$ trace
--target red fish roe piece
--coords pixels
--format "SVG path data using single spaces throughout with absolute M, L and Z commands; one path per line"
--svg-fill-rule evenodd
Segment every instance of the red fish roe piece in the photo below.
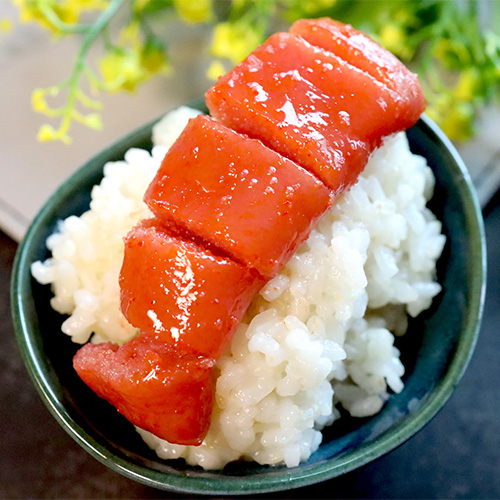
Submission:
M 218 256 L 194 243 L 171 235 L 152 218 L 134 227 L 125 239 L 125 252 L 119 279 L 122 312 L 129 322 L 142 332 L 187 351 L 193 351 L 216 359 L 224 352 L 255 293 L 263 283 L 262 278 L 254 271 L 225 257 Z
M 330 193 L 321 181 L 304 169 L 263 145 L 259 140 L 251 139 L 229 129 L 207 116 L 200 116 L 190 121 L 177 141 L 168 152 L 155 178 L 147 191 L 144 200 L 162 223 L 180 226 L 209 244 L 226 252 L 236 260 L 255 268 L 266 278 L 274 276 L 309 234 L 311 229 L 330 205 Z
M 408 128 L 416 122 L 425 108 L 425 99 L 416 74 L 412 73 L 400 60 L 369 37 L 351 26 L 329 18 L 305 19 L 297 21 L 290 27 L 290 32 L 299 35 L 312 44 L 335 54 L 351 64 L 366 72 L 395 91 L 403 98 L 404 104 L 400 117 L 402 128 Z
M 189 445 L 200 445 L 209 429 L 213 402 L 213 391 L 211 371 L 216 360 L 191 353 L 184 353 L 170 345 L 148 336 L 141 335 L 120 347 L 109 343 L 103 344 L 85 344 L 76 354 L 73 360 L 74 367 L 81 379 L 98 395 L 116 407 L 119 412 L 133 424 L 161 438 L 173 443 Z
M 257 49 L 244 61 L 223 77 L 206 93 L 206 101 L 212 115 L 230 128 L 255 138 L 314 173 L 336 194 L 353 183 L 365 165 L 372 150 L 380 144 L 382 137 L 399 130 L 400 96 L 374 78 L 331 53 L 313 46 L 297 35 L 279 32 Z

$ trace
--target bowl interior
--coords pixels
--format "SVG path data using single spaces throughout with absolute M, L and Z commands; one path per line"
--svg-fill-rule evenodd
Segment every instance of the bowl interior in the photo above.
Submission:
M 362 465 L 395 448 L 424 426 L 439 410 L 451 394 L 466 367 L 475 343 L 482 311 L 485 277 L 485 244 L 481 214 L 465 168 L 451 145 L 433 123 L 424 116 L 408 133 L 412 151 L 426 157 L 436 177 L 436 190 L 430 207 L 442 222 L 447 239 L 446 248 L 438 264 L 438 278 L 444 289 L 430 309 L 411 322 L 408 334 L 398 340 L 406 370 L 404 392 L 392 396 L 379 414 L 367 419 L 342 419 L 324 433 L 323 444 L 308 462 L 295 468 L 267 467 L 246 463 L 229 464 L 223 471 L 208 471 L 188 466 L 182 461 L 162 461 L 143 442 L 128 422 L 83 384 L 72 368 L 72 358 L 78 347 L 59 331 L 63 318 L 50 308 L 51 292 L 49 286 L 41 286 L 30 277 L 31 262 L 49 257 L 44 241 L 56 228 L 58 221 L 72 214 L 79 215 L 88 209 L 92 185 L 100 182 L 104 163 L 119 160 L 130 147 L 151 148 L 151 123 L 144 126 L 96 156 L 66 181 L 41 210 L 19 248 L 14 269 L 12 287 L 12 310 L 20 350 L 37 389 L 52 413 L 69 434 L 96 458 L 120 473 L 154 487 L 182 492 L 215 494 L 264 492 L 302 486 L 337 476 Z M 203 110 L 203 103 L 196 105 Z

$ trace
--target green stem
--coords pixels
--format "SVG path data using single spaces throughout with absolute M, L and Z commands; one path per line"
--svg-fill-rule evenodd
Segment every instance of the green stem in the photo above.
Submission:
M 68 129 L 71 121 L 71 112 L 75 107 L 78 91 L 78 81 L 85 68 L 85 59 L 88 52 L 95 40 L 102 32 L 125 1 L 126 0 L 112 0 L 106 9 L 99 17 L 94 24 L 89 27 L 76 58 L 72 73 L 66 84 L 69 88 L 69 96 L 65 107 L 67 111 L 64 115 L 62 125 L 63 129 Z
M 69 24 L 64 22 L 59 18 L 51 7 L 45 2 L 40 2 L 39 6 L 40 10 L 46 19 L 54 28 L 58 29 L 61 33 L 66 34 L 74 34 L 85 33 L 89 30 L 90 26 L 83 24 Z
M 148 39 L 158 39 L 157 35 L 151 27 L 148 21 L 145 16 L 139 13 L 136 13 L 135 16 L 138 20 L 143 31 L 146 35 L 147 40 Z
M 86 54 L 92 44 L 108 24 L 112 18 L 126 0 L 112 0 L 107 8 L 96 21 L 95 23 L 90 26 L 86 34 L 79 52 L 77 59 L 76 67 L 83 65 Z

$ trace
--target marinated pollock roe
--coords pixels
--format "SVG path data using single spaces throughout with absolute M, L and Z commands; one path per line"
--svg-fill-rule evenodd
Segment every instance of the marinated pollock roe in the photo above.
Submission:
M 322 438 L 321 430 L 341 416 L 336 406 L 341 405 L 355 417 L 369 416 L 379 411 L 390 393 L 403 391 L 403 369 L 393 337 L 405 333 L 408 316 L 417 316 L 441 290 L 435 280 L 435 266 L 445 242 L 440 223 L 425 206 L 433 191 L 434 178 L 424 159 L 410 153 L 405 133 L 401 133 L 388 139 L 373 155 L 357 183 L 336 202 L 281 272 L 257 295 L 226 353 L 218 360 L 215 402 L 211 428 L 203 444 L 196 447 L 169 444 L 144 431 L 136 429 L 161 458 L 184 458 L 187 463 L 209 469 L 222 467 L 230 461 L 241 459 L 254 460 L 261 464 L 286 464 L 289 468 L 307 459 L 318 448 Z M 154 128 L 152 153 L 136 149 L 128 151 L 123 161 L 106 164 L 103 182 L 93 189 L 90 210 L 80 217 L 73 216 L 60 223 L 58 231 L 46 241 L 53 258 L 33 264 L 32 273 L 39 282 L 51 285 L 54 292 L 52 308 L 68 316 L 61 329 L 77 343 L 110 341 L 121 345 L 138 333 L 120 315 L 118 276 L 123 257 L 123 236 L 140 220 L 151 215 L 141 199 L 168 148 L 196 111 L 183 107 L 169 114 Z

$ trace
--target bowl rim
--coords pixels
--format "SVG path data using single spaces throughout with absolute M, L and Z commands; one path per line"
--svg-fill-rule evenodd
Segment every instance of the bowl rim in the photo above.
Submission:
M 15 334 L 22 357 L 38 393 L 52 414 L 69 435 L 95 458 L 113 470 L 140 483 L 163 490 L 180 493 L 211 494 L 240 494 L 263 493 L 307 486 L 322 481 L 336 477 L 360 467 L 395 449 L 424 427 L 439 411 L 450 397 L 463 375 L 472 355 L 480 328 L 486 287 L 486 246 L 484 226 L 481 211 L 470 176 L 465 165 L 451 142 L 431 119 L 423 114 L 418 124 L 422 131 L 442 144 L 452 158 L 454 173 L 464 180 L 457 185 L 459 197 L 470 210 L 465 210 L 465 221 L 473 244 L 470 274 L 477 277 L 472 282 L 469 306 L 464 322 L 464 327 L 447 370 L 440 382 L 411 419 L 405 419 L 383 433 L 379 439 L 362 445 L 335 460 L 314 463 L 307 467 L 286 469 L 286 480 L 277 475 L 224 476 L 221 488 L 221 478 L 185 474 L 173 475 L 159 472 L 114 456 L 91 437 L 85 439 L 86 432 L 73 420 L 57 397 L 45 375 L 40 362 L 36 357 L 30 337 L 37 334 L 27 322 L 24 301 L 29 294 L 28 285 L 31 281 L 30 258 L 34 237 L 52 211 L 54 200 L 68 196 L 82 180 L 90 163 L 102 161 L 102 167 L 106 158 L 131 146 L 131 141 L 150 140 L 152 127 L 158 120 L 151 121 L 122 138 L 88 161 L 62 184 L 47 201 L 35 217 L 19 247 L 14 260 L 11 283 L 11 305 Z M 199 102 L 192 107 L 203 107 Z

